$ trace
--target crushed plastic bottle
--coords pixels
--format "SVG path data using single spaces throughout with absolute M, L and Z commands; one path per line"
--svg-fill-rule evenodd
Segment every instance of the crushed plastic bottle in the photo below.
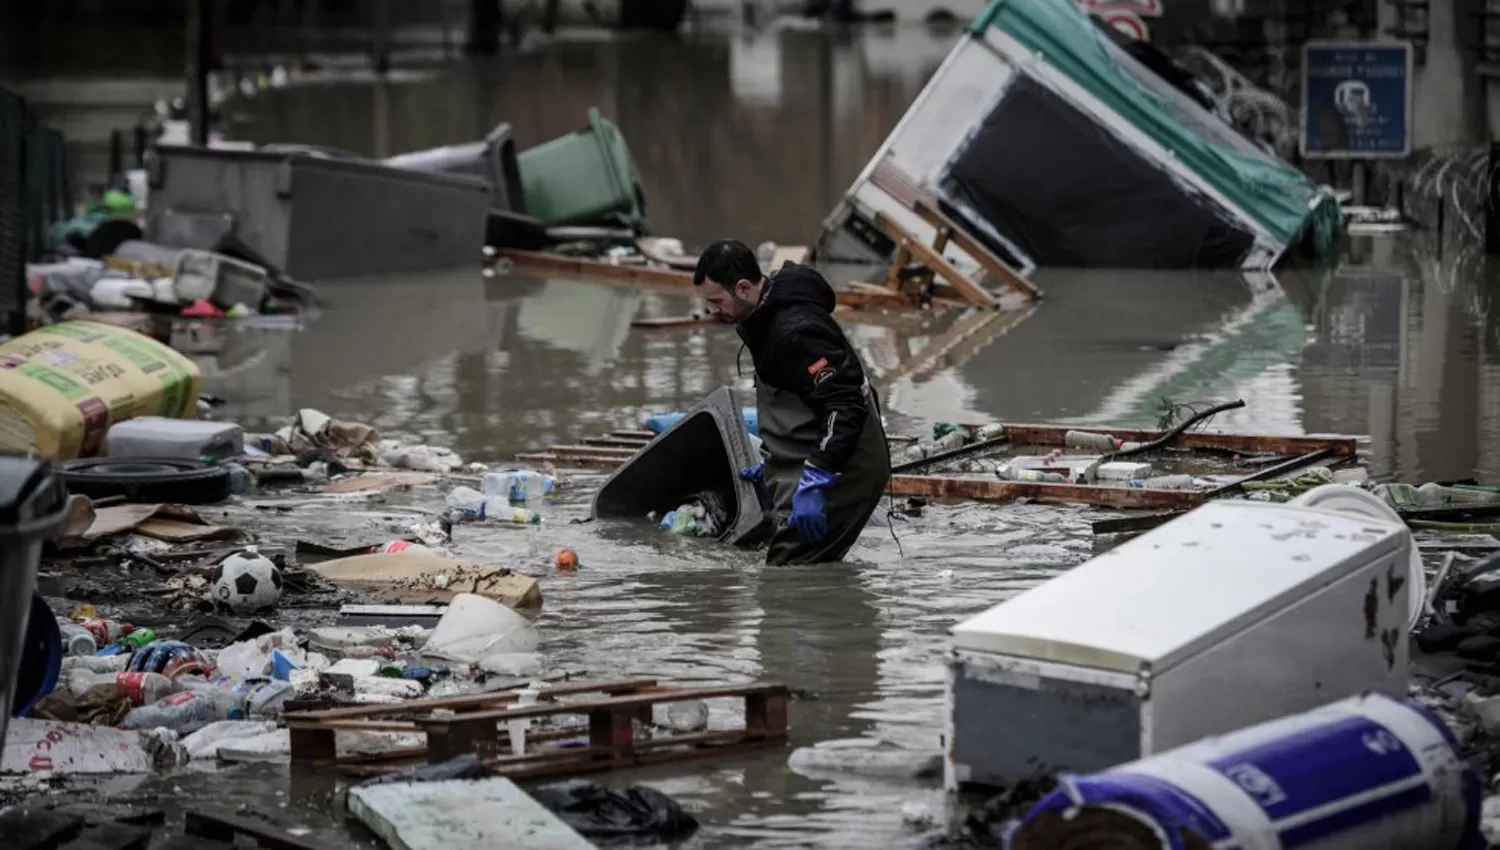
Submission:
M 63 659 L 61 669 L 65 673 L 72 670 L 84 670 L 94 673 L 116 673 L 125 672 L 131 656 L 123 654 L 102 656 L 98 655 L 76 656 L 68 656 Z
M 127 623 L 94 617 L 81 620 L 78 625 L 87 630 L 93 636 L 97 646 L 105 646 L 118 641 L 135 631 L 135 627 Z
M 82 669 L 74 669 L 66 672 L 63 677 L 68 691 L 76 698 L 82 697 L 86 692 L 99 688 L 107 688 L 114 694 L 126 697 L 132 705 L 139 706 L 152 704 L 173 694 L 177 689 L 174 683 L 166 677 L 155 673 L 95 673 Z
M 556 488 L 556 478 L 534 470 L 516 469 L 488 473 L 484 477 L 482 485 L 485 496 L 506 498 L 512 504 L 523 503 L 535 499 L 551 496 Z
M 76 624 L 59 622 L 59 628 L 65 643 L 65 650 L 68 656 L 87 657 L 97 656 L 98 646 L 90 631 Z
M 169 696 L 152 704 L 134 708 L 124 717 L 120 725 L 123 729 L 142 730 L 164 728 L 186 736 L 211 723 L 222 720 L 245 720 L 242 701 L 231 693 L 217 689 L 189 689 Z

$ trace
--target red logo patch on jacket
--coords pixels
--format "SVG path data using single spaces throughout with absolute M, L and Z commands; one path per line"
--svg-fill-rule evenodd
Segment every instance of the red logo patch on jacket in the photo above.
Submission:
M 824 356 L 806 368 L 809 375 L 815 375 L 819 372 L 827 368 L 828 364 L 828 360 Z

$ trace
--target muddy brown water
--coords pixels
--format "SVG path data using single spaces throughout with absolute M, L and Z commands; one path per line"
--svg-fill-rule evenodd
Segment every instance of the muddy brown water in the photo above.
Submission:
M 1492 286 L 1474 249 L 1399 236 L 1353 239 L 1343 268 L 1248 282 L 1234 274 L 1039 270 L 1049 300 L 1016 325 L 993 326 L 946 346 L 952 315 L 923 326 L 848 325 L 882 391 L 895 432 L 917 433 L 937 421 L 1065 421 L 1150 426 L 1168 401 L 1244 398 L 1249 404 L 1215 423 L 1239 431 L 1365 433 L 1372 472 L 1409 481 L 1500 478 L 1500 339 Z M 1093 550 L 1087 509 L 938 506 L 909 521 L 869 528 L 845 565 L 766 570 L 750 556 L 624 524 L 583 524 L 592 474 L 550 506 L 541 528 L 461 527 L 455 543 L 461 554 L 542 574 L 546 608 L 540 622 L 549 662 L 609 678 L 645 676 L 687 684 L 774 678 L 812 694 L 791 706 L 792 745 L 857 736 L 934 749 L 941 731 L 945 633 L 956 621 L 1086 560 Z M 402 84 L 334 83 L 272 91 L 233 104 L 231 131 L 242 138 L 324 144 L 375 155 L 469 140 L 507 119 L 524 146 L 578 128 L 587 107 L 597 105 L 625 131 L 642 174 L 654 229 L 696 245 L 722 236 L 805 244 L 944 54 L 952 36 L 924 34 L 833 36 L 791 31 L 755 38 L 589 40 L 493 63 L 462 65 Z M 301 333 L 254 328 L 234 332 L 217 358 L 204 359 L 208 390 L 229 398 L 224 416 L 269 427 L 304 405 L 452 447 L 467 459 L 501 464 L 517 453 L 641 423 L 646 414 L 685 407 L 723 383 L 747 384 L 749 363 L 729 329 L 632 329 L 633 316 L 685 314 L 689 300 L 519 273 L 488 280 L 465 269 L 322 284 L 327 311 Z M 896 782 L 852 775 L 801 776 L 786 768 L 786 751 L 607 776 L 606 782 L 648 781 L 684 802 L 704 824 L 687 847 L 897 847 L 911 835 L 901 804 L 940 808 L 936 782 Z M 136 793 L 162 794 L 182 807 L 237 801 L 311 828 L 336 845 L 358 842 L 326 813 L 326 790 L 280 768 L 258 766 L 153 778 Z M 263 518 L 272 537 L 398 534 L 402 506 L 433 507 L 441 494 L 421 490 L 375 508 L 346 505 Z M 552 575 L 549 558 L 564 545 L 578 550 L 584 568 L 573 578 Z

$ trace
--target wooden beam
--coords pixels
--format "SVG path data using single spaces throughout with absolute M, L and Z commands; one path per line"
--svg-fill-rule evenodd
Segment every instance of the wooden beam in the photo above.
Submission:
M 1184 434 L 1172 445 L 1176 448 L 1195 449 L 1217 449 L 1248 453 L 1300 455 L 1329 448 L 1336 457 L 1354 457 L 1357 452 L 1357 438 L 1347 435 L 1305 436 L 1265 435 L 1191 431 Z M 1066 432 L 1072 431 L 1105 434 L 1126 442 L 1149 442 L 1161 436 L 1163 432 L 1105 426 L 1069 426 L 1002 423 L 1006 435 L 1014 444 L 1048 445 L 1064 445 Z M 966 425 L 977 431 L 983 425 Z
M 940 244 L 944 245 L 949 240 L 980 264 L 988 276 L 1031 299 L 1040 298 L 1043 293 L 1016 270 L 971 236 L 961 227 L 925 199 L 917 201 L 913 211 L 937 230 Z M 935 246 L 940 254 L 944 248 Z
M 896 242 L 898 247 L 897 256 L 899 260 L 903 249 L 931 269 L 938 276 L 956 288 L 968 301 L 976 306 L 992 310 L 998 307 L 997 299 L 987 290 L 980 286 L 956 268 L 943 256 L 907 232 L 896 222 L 884 213 L 878 211 L 875 215 L 875 225 L 889 238 Z
M 629 459 L 616 456 L 580 455 L 562 456 L 544 452 L 540 453 L 520 453 L 515 456 L 518 462 L 532 464 L 551 463 L 560 468 L 573 469 L 612 470 L 622 465 Z
M 671 294 L 687 294 L 692 285 L 692 273 L 639 265 L 617 264 L 540 252 L 503 249 L 495 254 L 510 260 L 523 271 L 551 273 L 563 276 L 665 292 Z M 874 292 L 835 286 L 836 303 L 846 306 L 909 310 L 917 309 L 921 306 L 914 297 L 878 289 Z M 935 298 L 933 306 L 950 306 L 946 301 L 941 304 Z
M 991 478 L 977 478 L 895 475 L 890 480 L 887 491 L 893 496 L 921 496 L 935 498 L 950 498 L 999 503 L 1025 498 L 1041 503 L 1058 504 L 1084 504 L 1102 507 L 1137 509 L 1154 508 L 1184 509 L 1194 507 L 1204 502 L 1204 493 L 1199 491 L 1158 490 L 1141 488 L 1003 481 Z

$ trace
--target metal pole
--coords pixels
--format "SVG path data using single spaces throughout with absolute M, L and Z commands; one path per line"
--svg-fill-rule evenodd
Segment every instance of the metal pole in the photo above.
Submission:
M 208 0 L 187 0 L 186 8 L 187 30 L 187 100 L 192 144 L 202 147 L 207 147 L 210 114 L 207 77 L 210 43 L 209 30 L 210 26 Z
M 1486 253 L 1491 256 L 1500 256 L 1500 197 L 1496 197 L 1500 190 L 1500 142 L 1492 141 L 1490 146 L 1485 183 L 1484 215 L 1485 225 L 1485 241 Z

